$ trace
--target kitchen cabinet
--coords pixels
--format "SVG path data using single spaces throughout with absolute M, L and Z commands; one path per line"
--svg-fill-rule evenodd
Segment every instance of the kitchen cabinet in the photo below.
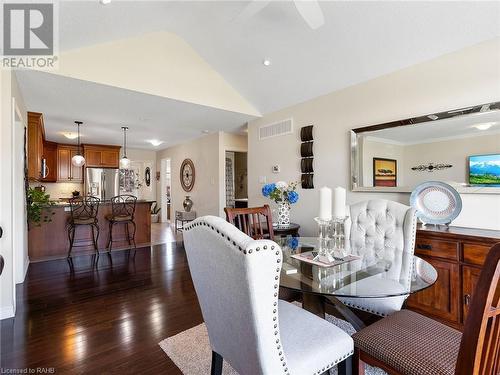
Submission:
M 42 178 L 42 164 L 43 152 L 44 130 L 43 115 L 40 113 L 32 112 L 28 112 L 28 129 L 27 151 L 28 179 L 38 181 Z
M 57 149 L 57 182 L 75 182 L 79 183 L 83 182 L 83 167 L 75 167 L 71 162 L 72 157 L 78 154 L 78 146 L 58 144 Z
M 86 160 L 86 167 L 109 168 L 119 168 L 120 150 L 120 146 L 96 145 L 87 145 L 87 144 L 83 146 L 84 152 L 84 156 Z
M 485 259 L 490 249 L 495 243 L 500 242 L 500 231 L 453 227 L 424 227 L 420 226 L 417 230 L 415 254 L 432 264 L 438 273 L 437 282 L 431 287 L 410 296 L 407 301 L 407 308 L 411 309 L 459 329 L 463 328 L 470 304 Z
M 40 180 L 46 182 L 57 182 L 57 143 L 46 141 L 43 144 L 43 158 L 45 161 L 45 173 L 46 171 L 45 177 Z

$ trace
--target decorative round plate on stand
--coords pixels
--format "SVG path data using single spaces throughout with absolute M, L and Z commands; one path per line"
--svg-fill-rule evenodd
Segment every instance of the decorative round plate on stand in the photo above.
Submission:
M 428 181 L 417 186 L 412 193 L 410 199 L 411 206 L 417 210 L 417 217 L 425 224 L 443 224 L 447 225 L 458 216 L 462 208 L 462 201 L 458 192 L 451 186 L 445 183 L 437 181 Z

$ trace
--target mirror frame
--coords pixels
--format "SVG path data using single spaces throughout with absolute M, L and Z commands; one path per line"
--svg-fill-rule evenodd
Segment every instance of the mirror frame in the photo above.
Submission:
M 427 122 L 432 122 L 451 118 L 464 116 L 476 113 L 491 112 L 500 110 L 500 101 L 497 101 L 453 110 L 429 114 L 400 120 L 351 129 L 350 134 L 351 170 L 351 191 L 358 192 L 390 192 L 394 193 L 401 192 L 410 192 L 403 187 L 362 187 L 358 186 L 359 176 L 359 163 L 358 140 L 357 136 L 361 133 L 397 127 L 412 125 Z

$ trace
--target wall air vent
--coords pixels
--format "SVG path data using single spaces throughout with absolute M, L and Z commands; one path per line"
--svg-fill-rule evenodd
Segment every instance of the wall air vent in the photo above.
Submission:
M 285 135 L 293 133 L 293 119 L 289 118 L 275 123 L 259 126 L 259 139 L 261 140 L 274 137 Z

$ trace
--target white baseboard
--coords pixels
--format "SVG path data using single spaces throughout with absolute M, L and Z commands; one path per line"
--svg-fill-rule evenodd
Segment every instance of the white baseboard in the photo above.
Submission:
M 28 256 L 25 260 L 23 268 L 23 272 L 21 277 L 16 279 L 16 284 L 20 284 L 24 283 L 27 273 L 30 262 L 29 258 Z
M 26 257 L 24 268 L 24 273 L 22 282 L 24 282 L 25 279 L 27 274 L 28 269 L 30 262 L 29 257 Z
M 0 307 L 0 320 L 11 318 L 15 316 L 14 309 L 14 308 L 11 304 L 11 306 Z

